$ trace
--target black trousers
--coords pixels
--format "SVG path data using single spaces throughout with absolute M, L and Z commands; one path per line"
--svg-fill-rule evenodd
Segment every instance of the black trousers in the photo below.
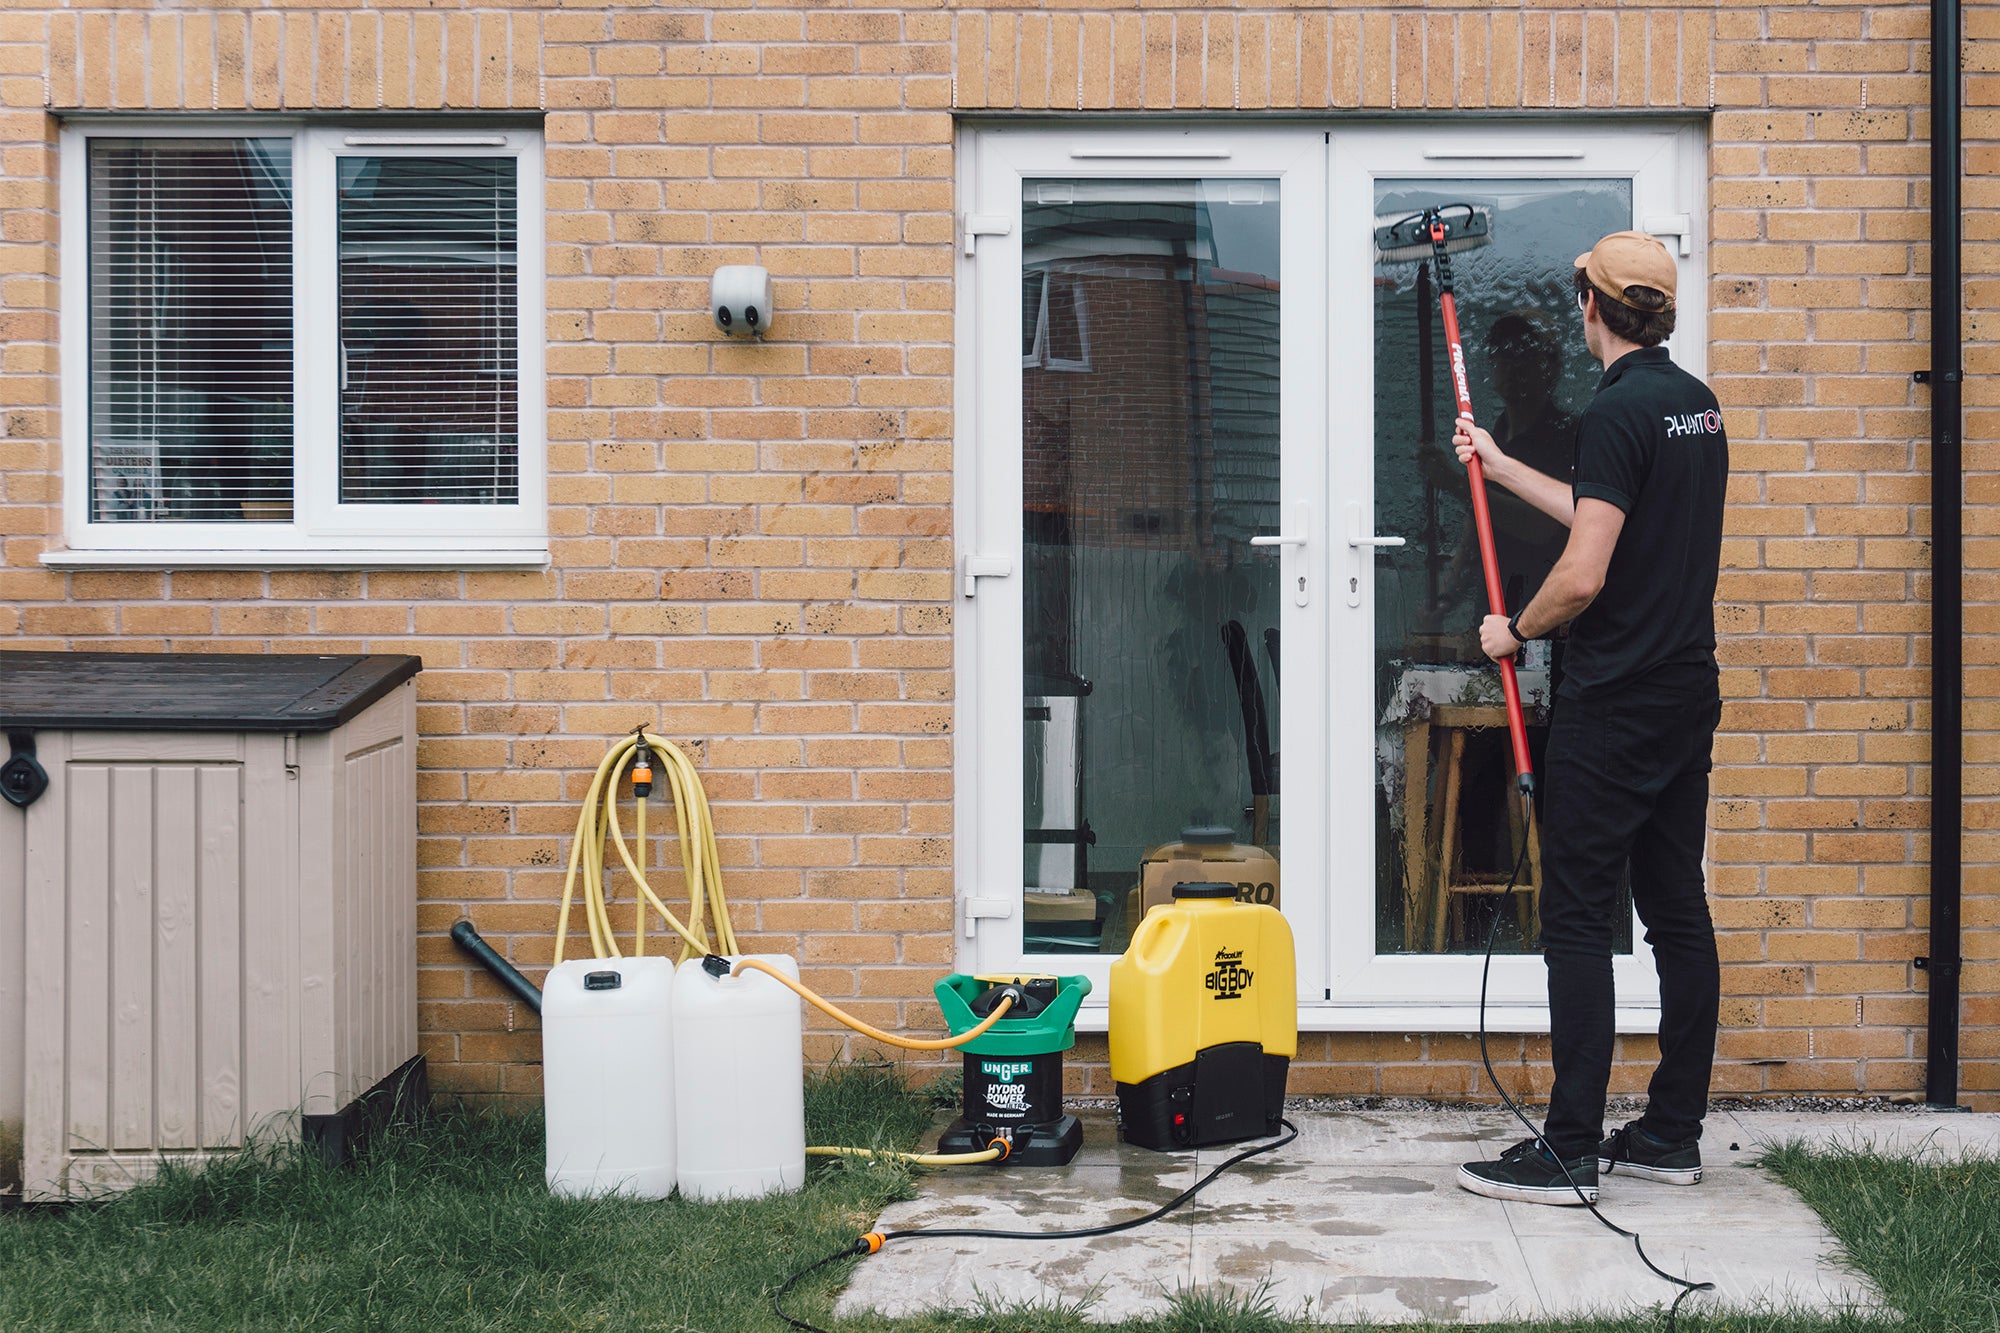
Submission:
M 1641 685 L 1606 697 L 1558 700 L 1552 717 L 1543 778 L 1541 925 L 1549 988 L 1554 1079 L 1545 1133 L 1550 1148 L 1566 1159 L 1592 1152 L 1601 1137 L 1614 1044 L 1612 942 L 1620 879 L 1629 864 L 1634 903 L 1656 963 L 1661 994 L 1660 1057 L 1642 1126 L 1653 1135 L 1674 1142 L 1699 1137 L 1708 1097 L 1719 1008 L 1719 963 L 1702 870 L 1712 743 L 1721 705 L 1715 693 L 1664 693 Z

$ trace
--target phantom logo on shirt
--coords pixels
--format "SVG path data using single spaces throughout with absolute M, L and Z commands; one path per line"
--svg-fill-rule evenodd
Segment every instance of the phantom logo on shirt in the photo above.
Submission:
M 1712 409 L 1702 413 L 1694 414 L 1668 415 L 1664 417 L 1669 438 L 1681 435 L 1698 434 L 1715 434 L 1722 430 L 1722 422 L 1718 412 Z

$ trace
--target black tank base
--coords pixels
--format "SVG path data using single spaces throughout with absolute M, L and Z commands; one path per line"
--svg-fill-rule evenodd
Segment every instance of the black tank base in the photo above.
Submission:
M 1290 1058 L 1265 1054 L 1258 1043 L 1224 1043 L 1199 1050 L 1193 1062 L 1165 1070 L 1137 1084 L 1116 1083 L 1121 1133 L 1125 1141 L 1157 1151 L 1176 1151 L 1242 1141 L 1279 1133 Z
M 1010 1154 L 995 1165 L 1060 1166 L 1068 1164 L 1080 1149 L 1083 1138 L 1082 1126 L 1074 1115 L 1064 1114 L 1056 1121 L 1026 1125 L 998 1126 L 991 1124 L 975 1125 L 963 1118 L 958 1119 L 941 1134 L 936 1152 L 949 1154 L 982 1152 L 987 1149 L 994 1137 L 1007 1138 L 1013 1146 Z

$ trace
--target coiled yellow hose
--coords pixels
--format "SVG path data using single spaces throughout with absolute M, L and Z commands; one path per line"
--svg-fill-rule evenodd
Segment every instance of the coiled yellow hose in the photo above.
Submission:
M 727 908 L 711 813 L 702 783 L 683 750 L 651 733 L 634 732 L 615 743 L 597 768 L 581 809 L 569 859 L 555 941 L 554 963 L 562 962 L 579 869 L 583 876 L 583 906 L 594 958 L 622 957 L 608 913 L 604 891 L 606 837 L 643 898 L 683 940 L 681 961 L 715 952 L 734 955 L 738 950 Z M 690 901 L 689 922 L 681 922 L 653 890 L 640 863 L 646 853 L 646 798 L 636 800 L 636 860 L 618 819 L 617 791 L 621 769 L 643 747 L 638 763 L 649 771 L 654 755 L 662 761 L 675 814 L 684 878 Z M 634 956 L 645 955 L 646 914 L 643 904 L 635 915 Z M 712 946 L 703 919 L 705 905 L 713 914 L 717 938 Z
M 609 916 L 605 891 L 605 850 L 607 841 L 633 880 L 642 900 L 635 915 L 633 954 L 645 955 L 647 905 L 682 939 L 681 961 L 714 953 L 732 957 L 740 952 L 730 919 L 712 818 L 704 788 L 690 760 L 680 748 L 656 735 L 635 730 L 615 743 L 598 766 L 581 808 L 569 858 L 555 940 L 554 963 L 563 961 L 570 914 L 581 871 L 583 910 L 594 958 L 623 957 Z M 675 916 L 649 884 L 644 868 L 648 798 L 638 797 L 634 832 L 638 856 L 627 841 L 617 812 L 620 775 L 629 763 L 637 784 L 651 785 L 653 758 L 660 760 L 674 809 L 690 912 L 685 922 Z M 986 1020 L 961 1035 L 935 1039 L 908 1038 L 888 1033 L 848 1014 L 803 985 L 753 958 L 735 964 L 732 975 L 751 968 L 773 977 L 837 1021 L 879 1042 L 915 1052 L 957 1049 L 984 1034 L 1012 1008 L 1012 997 L 1003 998 Z M 713 920 L 714 940 L 711 944 L 705 913 Z

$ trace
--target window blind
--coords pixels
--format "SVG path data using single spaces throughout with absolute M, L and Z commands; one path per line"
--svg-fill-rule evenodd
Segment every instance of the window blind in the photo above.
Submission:
M 339 161 L 340 495 L 344 504 L 517 504 L 519 487 L 518 433 L 517 162 L 511 157 L 344 156 Z
M 291 144 L 287 139 L 93 139 L 89 142 L 89 397 L 90 505 L 93 521 L 290 521 L 293 477 L 293 389 Z

